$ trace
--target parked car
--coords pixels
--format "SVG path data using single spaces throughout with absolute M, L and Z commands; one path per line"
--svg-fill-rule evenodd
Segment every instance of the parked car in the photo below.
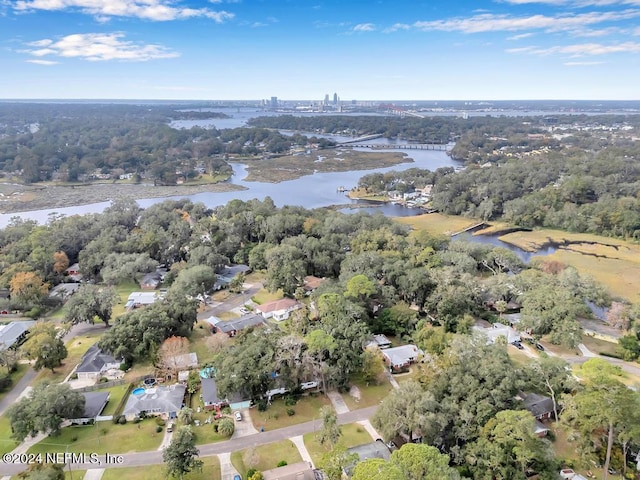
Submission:
M 543 346 L 541 344 L 537 343 L 535 345 L 536 349 L 541 350 L 539 351 L 543 351 L 545 350 Z
M 241 412 L 237 411 L 236 410 L 233 414 L 236 421 L 242 421 L 242 416 Z
M 519 342 L 514 342 L 511 344 L 520 350 L 524 350 L 524 346 Z

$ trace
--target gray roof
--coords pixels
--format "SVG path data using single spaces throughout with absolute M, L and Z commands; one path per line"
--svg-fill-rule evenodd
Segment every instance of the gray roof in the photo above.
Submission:
M 160 284 L 162 280 L 162 274 L 157 271 L 153 271 L 155 272 L 148 273 L 144 275 L 141 281 L 141 285 L 149 284 L 153 285 L 157 285 L 156 286 Z
M 123 411 L 123 415 L 138 415 L 141 411 L 160 413 L 178 412 L 182 407 L 183 402 L 186 389 L 186 385 L 176 384 L 168 386 L 160 386 L 152 388 L 147 388 L 143 394 L 131 394 L 127 402 Z
M 63 299 L 68 297 L 80 288 L 80 283 L 61 283 L 52 288 L 49 293 L 49 298 L 59 297 Z
M 262 472 L 264 480 L 315 480 L 316 476 L 313 469 L 309 463 L 305 462 L 298 462 Z
M 109 354 L 104 352 L 96 345 L 92 345 L 87 351 L 83 357 L 79 366 L 77 367 L 76 372 L 85 373 L 99 373 L 106 364 L 113 363 L 117 363 L 116 359 Z
M 0 329 L 0 351 L 10 347 L 37 322 L 30 320 L 28 321 L 18 321 L 9 323 Z
M 404 345 L 396 347 L 382 350 L 383 355 L 388 359 L 392 366 L 401 366 L 416 360 L 419 355 L 424 353 L 414 345 Z
M 227 266 L 221 271 L 216 273 L 218 276 L 229 280 L 229 281 L 239 274 L 248 272 L 251 268 L 249 266 L 241 264 L 236 264 L 238 265 Z
M 218 395 L 217 385 L 214 378 L 201 378 L 201 392 L 203 401 L 209 403 L 214 404 L 222 402 Z
M 554 411 L 553 404 L 553 400 L 549 397 L 541 395 L 534 393 L 528 393 L 523 399 L 524 404 L 526 409 L 532 413 L 534 417 L 538 418 L 546 414 L 552 413 Z
M 238 318 L 226 321 L 224 321 L 215 316 L 209 317 L 206 321 L 213 326 L 225 333 L 242 330 L 250 327 L 265 324 L 264 318 L 260 315 L 250 313 Z
M 82 394 L 85 398 L 85 405 L 84 409 L 83 418 L 95 418 L 101 414 L 108 400 L 109 396 L 109 392 L 103 392 L 97 391 L 95 392 L 86 392 Z

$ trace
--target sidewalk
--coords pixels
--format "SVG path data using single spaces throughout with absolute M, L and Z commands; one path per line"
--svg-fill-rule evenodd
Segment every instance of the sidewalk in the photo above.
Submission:
M 290 437 L 289 440 L 292 441 L 297 448 L 302 458 L 302 460 L 307 462 L 311 464 L 314 469 L 315 467 L 313 461 L 304 443 L 302 434 L 298 436 Z

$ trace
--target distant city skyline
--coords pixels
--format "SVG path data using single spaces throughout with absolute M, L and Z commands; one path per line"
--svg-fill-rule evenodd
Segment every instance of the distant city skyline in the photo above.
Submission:
M 453 2 L 441 0 L 358 0 L 337 2 L 332 0 L 87 0 L 0 0 L 0 66 L 0 99 L 143 99 L 176 100 L 307 99 L 336 105 L 336 101 L 401 99 L 432 100 L 547 100 L 551 99 L 640 100 L 637 80 L 640 76 L 640 0 L 464 0 Z

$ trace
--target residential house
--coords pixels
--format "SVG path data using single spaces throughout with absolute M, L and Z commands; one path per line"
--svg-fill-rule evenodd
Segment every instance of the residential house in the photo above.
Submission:
M 164 275 L 166 274 L 166 269 L 159 269 L 155 271 L 145 274 L 142 279 L 140 283 L 140 288 L 144 290 L 154 290 L 158 288 L 164 279 Z
M 82 279 L 82 275 L 80 272 L 79 264 L 78 263 L 74 263 L 67 268 L 64 273 L 65 275 L 74 281 L 78 282 Z
M 29 332 L 29 330 L 36 322 L 32 320 L 20 321 L 11 322 L 8 324 L 0 326 L 0 351 L 13 347 L 19 346 L 25 339 Z
M 389 448 L 381 439 L 377 439 L 376 441 L 364 444 L 347 449 L 347 454 L 356 454 L 358 457 L 358 461 L 344 468 L 343 473 L 347 478 L 351 478 L 353 474 L 353 470 L 356 464 L 369 459 L 382 459 L 389 462 L 391 456 L 391 452 Z
M 534 417 L 538 420 L 541 421 L 554 418 L 554 409 L 553 400 L 549 397 L 533 393 L 520 393 L 519 396 L 522 400 L 526 409 L 531 412 Z
M 227 400 L 220 398 L 218 392 L 217 385 L 214 378 L 201 378 L 201 393 L 200 395 L 204 404 L 204 408 L 209 410 L 219 408 L 224 406 L 228 404 Z
M 178 382 L 185 382 L 188 380 L 189 370 L 197 368 L 198 362 L 197 354 L 194 352 L 176 355 L 168 358 L 164 358 L 162 365 L 163 374 L 169 379 L 173 379 L 173 375 L 177 374 Z
M 320 473 L 318 471 L 318 476 L 310 463 L 306 462 L 298 462 L 262 472 L 262 478 L 265 480 L 316 480 L 324 477 L 319 477 Z
M 303 285 L 302 287 L 305 291 L 308 296 L 319 287 L 326 279 L 313 276 L 305 276 L 303 280 Z
M 534 430 L 535 435 L 540 438 L 544 437 L 548 434 L 549 430 L 543 423 L 537 420 L 536 419 Z
M 52 288 L 49 292 L 49 298 L 54 299 L 58 299 L 62 301 L 65 301 L 72 295 L 77 291 L 80 286 L 80 283 L 61 283 Z
M 81 362 L 77 367 L 75 371 L 79 380 L 97 380 L 101 377 L 111 373 L 113 377 L 121 374 L 120 367 L 123 361 L 115 359 L 112 355 L 102 351 L 97 345 L 92 345 L 82 358 Z
M 206 320 L 211 326 L 214 333 L 219 332 L 226 333 L 228 336 L 233 337 L 240 331 L 250 327 L 266 325 L 264 318 L 260 315 L 249 313 L 238 318 L 226 321 L 224 321 L 217 317 L 213 316 L 206 319 Z
M 392 373 L 400 372 L 402 371 L 412 364 L 417 362 L 420 357 L 424 355 L 424 352 L 414 345 L 404 345 L 398 347 L 388 348 L 381 351 L 386 363 Z
M 522 341 L 521 340 L 520 334 L 512 328 L 507 326 L 500 323 L 494 323 L 492 328 L 485 328 L 478 326 L 473 326 L 474 329 L 483 333 L 488 337 L 487 344 L 492 344 L 496 342 L 499 337 L 504 337 L 507 343 L 510 344 Z
M 183 406 L 184 397 L 186 390 L 186 386 L 181 384 L 175 384 L 168 386 L 159 386 L 151 388 L 141 389 L 134 389 L 126 403 L 123 413 L 128 420 L 132 420 L 143 412 L 147 415 L 162 416 L 170 419 L 175 418 Z
M 386 349 L 390 347 L 391 347 L 392 343 L 391 342 L 385 335 L 381 334 L 376 334 L 373 339 L 368 345 L 367 343 L 367 347 L 377 347 L 381 349 Z
M 225 266 L 223 270 L 219 272 L 216 272 L 217 278 L 214 287 L 215 290 L 219 290 L 227 287 L 235 277 L 242 273 L 246 274 L 251 271 L 250 267 L 246 265 L 240 264 L 235 264 L 237 265 Z
M 84 411 L 81 417 L 69 420 L 73 424 L 77 424 L 84 425 L 92 423 L 96 421 L 97 417 L 99 417 L 109 400 L 110 394 L 109 392 L 103 392 L 98 391 L 94 392 L 83 392 L 82 394 L 85 399 Z
M 282 321 L 288 319 L 291 312 L 301 308 L 301 304 L 294 299 L 286 298 L 283 299 L 267 302 L 256 307 L 256 311 L 262 315 L 264 319 L 272 318 L 277 321 Z
M 152 292 L 132 292 L 129 296 L 125 306 L 126 309 L 129 310 L 152 304 L 159 300 L 165 296 L 157 292 L 150 291 Z

